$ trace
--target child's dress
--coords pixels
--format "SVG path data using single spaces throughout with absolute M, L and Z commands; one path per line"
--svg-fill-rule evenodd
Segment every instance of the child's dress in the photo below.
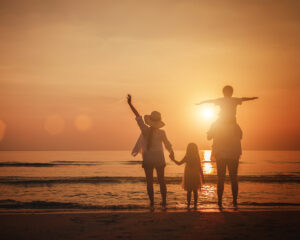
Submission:
M 192 191 L 201 190 L 202 184 L 202 180 L 200 172 L 201 164 L 200 166 L 200 161 L 189 161 L 187 157 L 186 157 L 181 161 L 185 163 L 186 163 L 184 173 L 182 185 L 183 185 L 184 190 L 188 191 Z

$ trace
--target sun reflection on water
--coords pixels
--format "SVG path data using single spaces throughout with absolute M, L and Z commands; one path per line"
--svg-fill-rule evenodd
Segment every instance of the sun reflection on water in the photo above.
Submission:
M 211 150 L 204 150 L 204 159 L 203 168 L 204 174 L 209 174 L 213 173 L 213 167 L 211 163 Z
M 211 157 L 211 150 L 204 150 L 204 160 L 206 161 L 210 161 Z

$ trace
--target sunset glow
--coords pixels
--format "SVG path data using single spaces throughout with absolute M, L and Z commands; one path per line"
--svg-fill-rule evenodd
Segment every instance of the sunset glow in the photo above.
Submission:
M 205 239 L 296 239 L 300 232 L 300 42 L 300 0 L 180 0 L 146 1 L 142 0 L 0 0 L 0 224 L 1 240 L 28 239 L 54 239 L 75 240 L 98 239 L 192 240 Z
M 29 150 L 54 149 L 86 150 L 91 149 L 108 150 L 131 149 L 138 134 L 135 121 L 128 117 L 132 115 L 125 102 L 126 94 L 131 93 L 138 109 L 143 115 L 155 110 L 161 111 L 168 132 L 168 136 L 176 149 L 185 149 L 187 141 L 201 142 L 199 149 L 207 149 L 211 144 L 204 139 L 209 125 L 217 118 L 219 109 L 209 104 L 195 107 L 195 103 L 208 99 L 222 97 L 222 87 L 227 84 L 234 87 L 234 97 L 259 96 L 259 100 L 238 106 L 237 115 L 238 122 L 247 131 L 243 139 L 244 149 L 299 149 L 299 75 L 298 59 L 299 15 L 284 1 L 277 4 L 260 4 L 241 1 L 240 3 L 207 1 L 102 1 L 90 0 L 88 4 L 75 0 L 71 5 L 69 1 L 59 1 L 49 7 L 48 1 L 33 2 L 21 1 L 16 5 L 11 1 L 3 1 L 1 9 L 1 28 L 2 34 L 0 64 L 1 85 L 0 94 L 1 119 L 5 124 L 5 133 L 2 137 L 0 149 Z M 53 141 L 53 136 L 59 137 L 60 141 Z M 99 135 L 106 136 L 105 140 L 99 139 Z M 128 16 L 128 8 L 134 13 Z

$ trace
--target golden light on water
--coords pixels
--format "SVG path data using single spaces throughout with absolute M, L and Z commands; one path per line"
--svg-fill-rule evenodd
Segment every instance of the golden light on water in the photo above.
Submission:
M 90 129 L 91 125 L 92 125 L 92 121 L 90 117 L 86 115 L 81 114 L 83 115 L 78 115 L 75 119 L 75 120 L 74 124 L 77 129 L 77 130 L 82 131 L 88 131 L 86 130 Z
M 205 162 L 203 164 L 203 170 L 205 174 L 211 174 L 213 171 L 213 167 L 211 163 L 211 150 L 204 150 L 204 160 Z
M 206 161 L 210 161 L 211 159 L 211 150 L 205 150 L 204 153 L 204 160 Z
M 45 122 L 44 127 L 48 134 L 53 136 L 56 135 L 61 134 L 59 133 L 63 132 L 65 125 L 64 119 L 58 115 L 51 115 L 49 116 L 48 116 Z
M 6 125 L 1 119 L 0 122 L 0 140 L 1 142 L 4 137 L 6 129 Z

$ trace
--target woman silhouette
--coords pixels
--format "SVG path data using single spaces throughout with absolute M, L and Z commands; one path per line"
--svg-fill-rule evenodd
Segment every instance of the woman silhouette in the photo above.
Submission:
M 156 169 L 158 181 L 160 185 L 160 190 L 162 198 L 162 206 L 166 208 L 166 190 L 167 192 L 164 176 L 165 160 L 163 150 L 162 142 L 171 155 L 169 156 L 174 156 L 174 151 L 173 153 L 172 147 L 166 136 L 165 130 L 159 129 L 166 125 L 162 122 L 160 112 L 154 111 L 149 115 L 145 115 L 143 120 L 142 116 L 138 112 L 132 104 L 131 95 L 128 94 L 127 101 L 131 109 L 136 116 L 136 120 L 141 131 L 141 134 L 131 154 L 135 156 L 140 152 L 142 153 L 143 162 L 142 166 L 144 169 L 146 178 L 147 186 L 147 190 L 150 202 L 150 207 L 154 206 L 153 178 L 153 172 L 154 168 Z

